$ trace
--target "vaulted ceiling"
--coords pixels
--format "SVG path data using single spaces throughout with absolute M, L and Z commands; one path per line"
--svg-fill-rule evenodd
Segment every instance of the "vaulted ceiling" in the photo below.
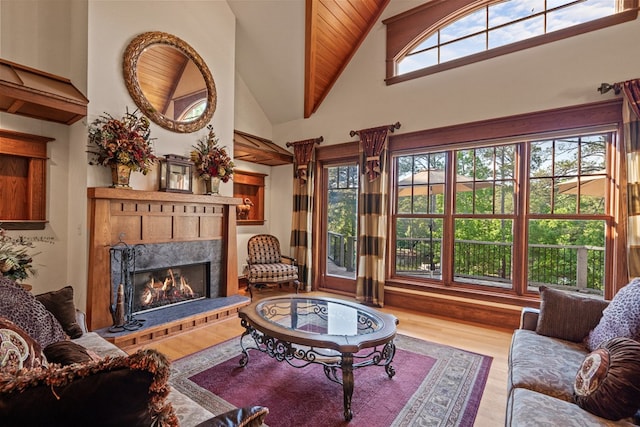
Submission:
M 391 0 L 227 0 L 237 19 L 236 36 L 236 67 L 241 78 L 261 106 L 273 125 L 309 116 L 318 109 L 338 78 L 386 7 Z
M 367 34 L 373 26 L 390 0 L 306 0 L 306 18 L 305 85 L 304 117 L 308 118 L 317 109 L 355 53 Z

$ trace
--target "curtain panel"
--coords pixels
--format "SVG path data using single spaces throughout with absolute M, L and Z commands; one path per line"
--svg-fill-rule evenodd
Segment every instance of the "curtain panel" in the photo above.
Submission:
M 361 179 L 358 208 L 359 226 L 358 251 L 358 272 L 356 284 L 356 298 L 366 304 L 382 307 L 384 303 L 385 270 L 387 234 L 389 173 L 388 162 L 388 133 L 401 126 L 397 124 L 351 132 L 351 136 L 358 134 L 360 139 L 359 152 L 361 168 L 361 173 L 368 179 Z
M 294 146 L 293 183 L 293 207 L 290 243 L 293 251 L 293 256 L 297 261 L 299 268 L 299 279 L 307 291 L 311 291 L 312 281 L 311 269 L 312 265 L 312 217 L 314 205 L 314 170 L 315 144 L 322 142 L 323 137 L 287 143 L 287 147 Z
M 626 161 L 627 185 L 627 207 L 626 211 L 627 217 L 627 257 L 629 273 L 629 278 L 640 277 L 640 80 L 635 79 L 621 83 L 621 88 L 624 100 L 623 104 L 624 146 Z

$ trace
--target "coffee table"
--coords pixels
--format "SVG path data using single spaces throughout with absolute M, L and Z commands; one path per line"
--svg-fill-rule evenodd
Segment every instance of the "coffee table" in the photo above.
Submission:
M 391 365 L 395 352 L 394 338 L 398 321 L 395 316 L 377 311 L 373 308 L 344 300 L 322 296 L 306 297 L 299 295 L 290 295 L 262 299 L 240 309 L 239 316 L 245 331 L 240 338 L 242 350 L 240 366 L 247 366 L 249 359 L 248 350 L 254 349 L 264 353 L 280 362 L 286 362 L 293 367 L 300 368 L 313 364 L 323 365 L 324 372 L 328 379 L 343 386 L 344 406 L 344 419 L 350 421 L 353 417 L 351 406 L 354 384 L 353 370 L 371 365 L 384 366 L 386 374 L 391 378 L 395 375 L 395 370 Z M 247 337 L 251 338 L 248 346 L 244 345 Z

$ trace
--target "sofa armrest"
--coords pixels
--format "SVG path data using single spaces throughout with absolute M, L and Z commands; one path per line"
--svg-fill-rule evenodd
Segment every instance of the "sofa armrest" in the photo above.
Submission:
M 80 310 L 76 309 L 75 313 L 76 317 L 76 321 L 82 330 L 83 334 L 87 334 L 88 330 L 86 322 L 86 314 Z
M 535 331 L 537 327 L 538 319 L 541 310 L 531 307 L 523 307 L 521 312 L 520 325 L 520 329 L 524 329 L 528 330 Z

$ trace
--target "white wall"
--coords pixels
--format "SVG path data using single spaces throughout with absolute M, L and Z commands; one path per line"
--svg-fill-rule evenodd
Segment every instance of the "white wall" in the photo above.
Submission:
M 193 47 L 200 55 L 208 66 L 215 81 L 217 92 L 217 107 L 211 123 L 221 144 L 233 149 L 233 138 L 235 38 L 235 18 L 225 1 L 104 1 L 96 0 L 89 3 L 89 96 L 91 100 L 88 119 L 92 120 L 105 111 L 115 116 L 123 114 L 127 105 L 132 112 L 136 107 L 127 91 L 122 74 L 122 57 L 127 45 L 135 36 L 147 31 L 161 31 L 173 34 Z M 156 155 L 170 154 L 188 155 L 192 145 L 207 133 L 205 129 L 192 134 L 173 133 L 152 123 L 152 137 L 156 138 L 154 143 Z M 145 176 L 137 172 L 132 175 L 131 184 L 135 189 L 152 191 L 158 188 L 156 170 Z M 110 184 L 108 168 L 90 167 L 88 186 L 104 186 Z M 232 186 L 223 184 L 220 191 L 224 195 L 232 195 Z
M 273 131 L 272 125 L 262 109 L 255 99 L 253 95 L 240 75 L 236 72 L 235 89 L 235 112 L 234 116 L 235 124 L 235 129 L 252 135 L 271 140 Z

